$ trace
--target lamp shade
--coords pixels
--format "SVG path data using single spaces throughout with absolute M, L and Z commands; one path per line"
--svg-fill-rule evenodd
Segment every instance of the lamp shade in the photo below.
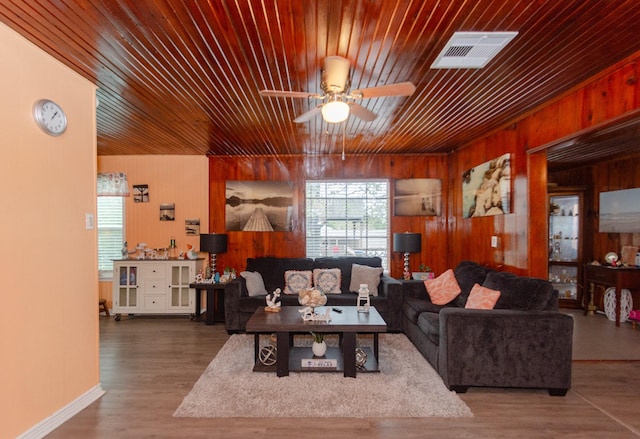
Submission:
M 223 253 L 227 251 L 227 234 L 200 234 L 200 251 L 207 252 L 212 254 Z
M 416 253 L 421 251 L 421 233 L 415 233 L 405 232 L 403 233 L 394 233 L 393 238 L 393 250 L 397 252 Z

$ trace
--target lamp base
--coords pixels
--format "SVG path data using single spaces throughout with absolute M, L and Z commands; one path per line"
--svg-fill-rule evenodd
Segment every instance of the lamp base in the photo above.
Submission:
M 406 280 L 411 280 L 411 273 L 409 267 L 409 252 L 405 252 L 404 255 L 404 260 L 403 279 Z
M 215 276 L 216 268 L 216 254 L 212 253 L 210 256 L 210 269 L 211 277 Z

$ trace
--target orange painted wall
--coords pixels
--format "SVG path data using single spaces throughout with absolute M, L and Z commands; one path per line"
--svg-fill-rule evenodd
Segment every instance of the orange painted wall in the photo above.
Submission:
M 191 244 L 195 249 L 199 249 L 199 236 L 187 236 L 185 230 L 185 219 L 200 219 L 201 233 L 208 233 L 209 212 L 208 207 L 208 182 L 209 178 L 208 159 L 204 156 L 143 156 L 98 156 L 98 172 L 126 172 L 130 191 L 135 184 L 149 184 L 150 201 L 146 203 L 135 203 L 132 196 L 126 198 L 125 206 L 126 212 L 126 236 L 130 251 L 134 249 L 137 243 L 146 242 L 150 248 L 164 248 L 169 246 L 171 237 L 175 237 L 179 250 L 187 251 L 187 244 Z M 175 203 L 175 221 L 159 221 L 159 206 L 163 203 Z M 107 299 L 107 304 L 111 309 L 111 282 L 100 281 L 100 297 Z
M 2 246 L 2 279 L 0 321 L 0 438 L 13 438 L 27 431 L 99 385 L 99 345 L 97 308 L 98 286 L 95 230 L 85 230 L 85 213 L 95 214 L 96 133 L 95 114 L 95 87 L 0 23 L 0 97 L 0 125 L 2 132 L 0 143 L 0 185 L 3 213 L 0 217 L 0 242 Z M 37 127 L 32 117 L 33 104 L 40 98 L 49 98 L 59 103 L 66 112 L 69 121 L 67 131 L 58 137 L 50 137 Z

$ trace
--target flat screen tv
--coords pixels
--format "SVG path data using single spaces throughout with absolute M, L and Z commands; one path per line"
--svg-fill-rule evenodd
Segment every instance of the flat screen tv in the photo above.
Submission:
M 640 233 L 640 188 L 603 192 L 600 193 L 599 223 L 599 232 L 608 233 Z

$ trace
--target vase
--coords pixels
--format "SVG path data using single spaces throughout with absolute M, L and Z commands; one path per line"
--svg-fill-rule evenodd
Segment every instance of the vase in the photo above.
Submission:
M 327 347 L 326 343 L 324 341 L 320 342 L 315 342 L 314 340 L 312 347 L 312 351 L 315 357 L 324 357 L 326 353 Z

